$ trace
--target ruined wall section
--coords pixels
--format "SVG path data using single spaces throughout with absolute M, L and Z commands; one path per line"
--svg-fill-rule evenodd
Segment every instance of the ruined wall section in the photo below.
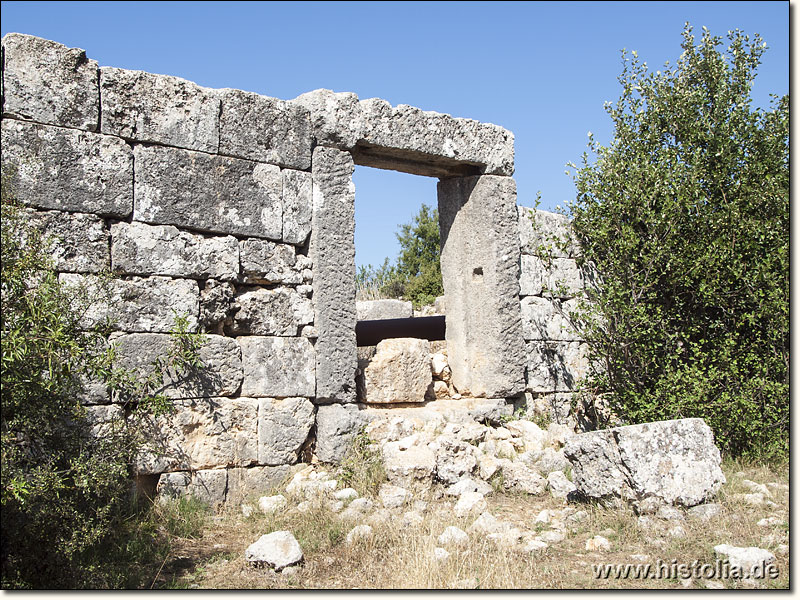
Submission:
M 179 78 L 99 66 L 82 51 L 28 35 L 8 34 L 2 40 L 3 68 L 2 156 L 4 169 L 15 168 L 11 186 L 31 218 L 55 238 L 54 257 L 63 283 L 97 288 L 97 275 L 111 270 L 109 309 L 91 311 L 84 319 L 87 327 L 106 316 L 112 317 L 118 366 L 143 370 L 156 356 L 165 354 L 177 314 L 187 317 L 190 330 L 208 334 L 200 355 L 206 366 L 198 378 L 164 381 L 164 392 L 177 404 L 173 419 L 153 422 L 153 452 L 140 457 L 139 474 L 158 477 L 161 489 L 190 490 L 210 501 L 222 501 L 242 491 L 283 478 L 307 441 L 315 420 L 316 368 L 312 262 L 307 253 L 312 221 L 312 138 L 309 111 L 299 105 L 238 90 L 211 90 Z M 86 395 L 90 418 L 97 422 L 123 416 L 123 410 L 101 385 L 91 384 Z
M 549 413 L 554 422 L 575 424 L 570 408 L 572 393 L 588 371 L 587 345 L 570 325 L 570 317 L 584 296 L 584 274 L 577 264 L 580 248 L 572 235 L 568 218 L 564 215 L 518 206 L 521 257 L 520 264 L 520 298 L 524 339 L 527 349 L 526 388 L 530 408 L 536 411 Z

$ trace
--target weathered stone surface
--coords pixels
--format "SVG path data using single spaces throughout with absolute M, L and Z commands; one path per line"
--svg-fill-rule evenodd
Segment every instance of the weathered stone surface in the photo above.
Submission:
M 3 117 L 14 117 L 54 125 L 96 131 L 99 123 L 98 65 L 96 61 L 87 59 L 85 51 L 78 48 L 69 48 L 53 41 L 18 33 L 9 33 L 2 37 L 3 65 Z
M 175 498 L 187 495 L 191 485 L 192 477 L 190 472 L 180 472 L 162 473 L 159 477 L 156 489 L 157 498 Z
M 402 318 L 411 318 L 413 314 L 412 302 L 393 299 L 381 299 L 377 300 L 357 301 L 356 306 L 357 317 L 358 321 L 365 320 L 393 319 Z
M 453 383 L 461 394 L 490 397 L 511 397 L 525 390 L 524 375 L 525 356 L 519 300 L 519 252 L 516 207 L 516 188 L 513 178 L 483 176 L 441 180 L 438 185 L 440 230 L 442 242 L 441 263 L 444 287 L 447 298 L 446 332 L 449 365 L 453 375 Z
M 483 495 L 477 492 L 464 492 L 459 498 L 454 507 L 454 513 L 457 517 L 462 518 L 475 513 L 479 514 L 485 511 L 488 507 Z
M 666 503 L 690 507 L 701 503 L 714 496 L 726 479 L 720 468 L 720 454 L 713 441 L 712 431 L 702 419 L 692 418 L 627 426 L 576 435 L 568 440 L 564 448 L 565 455 L 572 464 L 574 481 L 581 494 L 591 498 L 606 498 L 619 497 L 625 500 L 634 501 L 650 496 L 658 497 Z
M 213 153 L 217 152 L 220 140 L 218 119 L 220 102 L 216 92 L 186 80 L 176 77 L 102 66 L 100 70 L 100 91 L 102 115 L 102 132 L 141 142 L 153 142 L 170 146 Z
M 232 89 L 222 89 L 218 93 L 222 103 L 220 119 L 220 135 L 219 152 L 223 154 L 298 169 L 308 169 L 311 164 L 312 141 L 309 111 L 300 105 L 250 92 Z
M 763 579 L 766 575 L 766 567 L 775 563 L 776 557 L 769 551 L 756 547 L 739 547 L 727 544 L 721 544 L 714 547 L 715 553 L 727 559 L 732 569 L 735 568 L 740 571 L 742 577 L 749 578 Z
M 206 469 L 193 472 L 191 483 L 187 489 L 188 493 L 198 499 L 210 505 L 221 504 L 225 502 L 227 485 L 227 471 L 224 469 Z
M 81 326 L 88 329 L 110 317 L 112 328 L 122 331 L 167 333 L 175 328 L 175 315 L 186 315 L 189 332 L 196 330 L 199 305 L 199 289 L 196 281 L 181 279 L 173 279 L 155 276 L 147 278 L 133 277 L 126 279 L 111 279 L 105 285 L 96 276 L 65 273 L 59 276 L 59 281 L 65 285 L 73 288 L 84 287 L 91 298 L 97 299 L 85 312 L 81 321 Z
M 576 311 L 578 300 L 574 299 L 564 301 L 536 296 L 528 296 L 521 299 L 522 324 L 523 328 L 523 337 L 526 341 L 535 340 L 574 341 L 582 339 L 569 322 L 572 314 Z
M 380 341 L 377 345 L 375 355 L 364 369 L 364 402 L 376 404 L 422 402 L 432 393 L 432 378 L 430 362 L 430 347 L 427 340 L 412 338 L 393 338 Z
M 245 557 L 248 562 L 256 566 L 267 566 L 280 571 L 303 560 L 303 552 L 298 542 L 290 531 L 276 531 L 269 534 L 263 535 L 246 549 Z
M 150 441 L 147 448 L 137 458 L 136 465 L 140 473 L 157 473 L 179 470 L 195 470 L 216 467 L 240 467 L 254 465 L 257 461 L 257 401 L 249 398 L 230 399 L 225 397 L 191 401 L 178 401 L 175 413 L 166 417 L 152 418 L 147 420 L 145 433 Z
M 230 283 L 209 279 L 205 283 L 199 297 L 200 311 L 199 322 L 203 331 L 223 334 L 225 326 L 232 322 L 232 316 L 235 309 L 233 302 L 236 288 Z
M 317 401 L 347 403 L 355 401 L 356 344 L 354 214 L 355 192 L 351 177 L 354 169 L 354 163 L 349 153 L 318 146 L 314 151 L 312 169 L 314 181 L 311 247 L 309 252 L 314 264 L 313 294 L 315 309 L 315 325 L 317 330 L 316 355 Z
M 307 256 L 297 255 L 294 247 L 286 244 L 277 244 L 263 239 L 247 239 L 239 242 L 239 248 L 242 272 L 248 282 L 263 284 L 280 284 L 297 285 L 311 279 L 311 261 Z
M 372 98 L 358 102 L 364 124 L 358 149 L 362 154 L 357 156 L 358 164 L 394 169 L 422 175 L 432 175 L 436 176 L 466 174 L 464 167 L 472 166 L 474 170 L 489 174 L 511 176 L 514 169 L 514 138 L 511 132 L 496 125 L 458 118 L 401 104 L 393 108 L 386 100 Z
M 284 207 L 283 222 L 283 240 L 288 243 L 301 245 L 305 243 L 311 231 L 312 213 L 312 199 L 313 187 L 311 173 L 288 169 L 281 170 L 283 181 L 283 190 L 282 195 Z
M 111 248 L 112 266 L 118 272 L 139 275 L 165 275 L 197 279 L 209 279 L 232 280 L 237 277 L 239 269 L 239 246 L 236 238 L 229 236 L 204 236 L 180 230 L 173 226 L 155 226 L 137 222 L 128 223 L 122 222 L 111 226 L 112 244 Z
M 275 489 L 291 474 L 293 466 L 285 465 L 277 466 L 257 466 L 246 468 L 228 468 L 228 484 L 226 496 L 226 502 L 240 503 L 248 498 L 260 496 Z
M 19 202 L 39 208 L 98 214 L 124 218 L 131 214 L 133 203 L 133 157 L 130 148 L 119 138 L 81 131 L 4 119 L 2 123 L 2 160 L 5 171 L 13 166 L 10 182 Z
M 109 234 L 102 219 L 95 215 L 79 213 L 66 213 L 59 211 L 37 211 L 25 208 L 24 214 L 31 224 L 43 233 L 51 242 L 51 248 L 55 269 L 60 272 L 95 273 L 108 269 L 110 265 L 109 256 Z
M 702 521 L 708 521 L 716 517 L 722 513 L 722 505 L 715 503 L 704 503 L 693 507 L 688 510 L 687 513 L 689 517 L 698 519 Z
M 241 395 L 253 397 L 315 397 L 315 351 L 311 343 L 305 338 L 250 336 L 238 338 L 242 351 L 242 357 L 244 368 L 244 378 Z
M 397 508 L 402 506 L 411 500 L 414 495 L 406 489 L 395 485 L 387 484 L 383 484 L 379 490 L 379 497 L 382 503 L 385 508 Z
M 384 443 L 381 447 L 382 457 L 387 479 L 394 484 L 410 489 L 430 487 L 433 473 L 436 467 L 436 457 L 433 451 L 426 446 L 420 446 L 414 445 L 406 448 L 398 441 Z
M 535 256 L 544 255 L 554 258 L 574 258 L 580 255 L 580 248 L 571 233 L 570 222 L 566 215 L 518 206 L 520 247 L 522 254 L 535 255 Z
M 123 425 L 124 417 L 124 411 L 122 407 L 118 405 L 97 405 L 86 407 L 86 420 L 90 427 L 90 432 L 93 437 L 103 437 L 110 434 L 113 431 L 119 431 Z
M 207 335 L 198 353 L 203 366 L 178 375 L 173 369 L 163 377 L 163 386 L 156 391 L 170 398 L 205 398 L 217 396 L 233 396 L 238 391 L 243 379 L 243 372 L 240 347 L 234 339 L 217 335 Z M 152 371 L 154 361 L 159 357 L 167 356 L 172 345 L 171 335 L 156 333 L 132 333 L 112 336 L 111 341 L 116 347 L 115 360 L 115 367 L 123 368 L 147 377 Z
M 315 421 L 315 411 L 314 406 L 307 398 L 287 398 L 283 399 L 261 398 L 259 402 L 258 443 L 258 456 L 260 464 L 269 465 L 276 465 L 297 462 L 299 452 L 304 444 Z
M 261 512 L 265 514 L 270 514 L 278 512 L 286 508 L 287 504 L 287 500 L 285 496 L 279 494 L 272 496 L 263 496 L 259 498 L 258 505 Z
M 546 489 L 548 481 L 532 469 L 522 463 L 517 461 L 513 462 L 509 461 L 503 465 L 503 484 L 504 488 L 515 491 L 519 491 L 534 495 L 542 494 Z
M 547 476 L 548 487 L 553 497 L 558 498 L 567 498 L 578 490 L 576 487 L 566 476 L 562 471 L 552 471 Z
M 477 465 L 476 448 L 468 443 L 453 437 L 442 434 L 427 446 L 436 455 L 436 477 L 441 481 L 452 484 L 471 474 Z
M 325 146 L 330 146 L 342 149 L 351 149 L 362 135 L 363 126 L 357 94 L 347 92 L 336 93 L 326 89 L 318 89 L 301 95 L 290 102 L 305 107 L 310 113 L 310 119 L 313 135 L 318 145 Z
M 533 341 L 527 342 L 528 356 L 527 383 L 527 390 L 533 392 L 569 391 L 575 389 L 579 381 L 586 376 L 589 366 L 587 354 L 588 348 L 586 344 L 578 341 L 570 342 L 556 342 Z
M 333 405 L 318 406 L 316 420 L 317 436 L 315 454 L 320 461 L 326 463 L 339 463 L 345 456 L 359 430 L 366 424 L 366 416 L 354 405 L 331 404 Z
M 283 211 L 282 191 L 283 185 L 279 167 L 244 160 L 173 148 L 136 146 L 134 151 L 136 167 L 134 220 L 155 224 L 174 225 L 202 231 L 269 238 L 275 240 L 281 240 Z
M 438 543 L 443 546 L 456 546 L 465 545 L 468 541 L 468 534 L 461 529 L 455 526 L 448 526 L 437 539 Z
M 235 312 L 233 316 L 233 325 L 234 333 L 270 336 L 297 336 L 301 327 L 313 323 L 314 315 L 312 300 L 297 293 L 294 289 L 288 288 L 267 289 L 263 288 L 252 288 L 235 296 Z
M 532 295 L 566 299 L 574 297 L 580 294 L 584 288 L 584 277 L 575 260 L 568 258 L 553 258 L 549 266 L 538 256 L 521 255 L 520 294 L 524 296 Z

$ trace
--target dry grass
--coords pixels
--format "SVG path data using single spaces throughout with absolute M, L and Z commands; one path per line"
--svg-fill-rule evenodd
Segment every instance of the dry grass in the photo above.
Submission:
M 707 524 L 689 518 L 682 522 L 687 536 L 673 539 L 665 534 L 667 526 L 660 527 L 661 535 L 655 535 L 638 527 L 636 516 L 627 508 L 608 508 L 591 504 L 573 505 L 589 513 L 588 519 L 567 529 L 565 541 L 552 544 L 543 553 L 527 554 L 500 546 L 473 532 L 464 548 L 447 548 L 451 555 L 445 563 L 432 558 L 438 535 L 450 524 L 467 531 L 474 518 L 457 518 L 447 501 L 429 499 L 422 524 L 414 527 L 403 523 L 403 508 L 380 524 L 370 520 L 347 521 L 321 504 L 304 514 L 292 509 L 297 503 L 290 500 L 288 509 L 270 517 L 257 512 L 246 519 L 234 507 L 212 519 L 201 538 L 175 544 L 175 553 L 184 557 L 183 567 L 166 572 L 159 578 L 162 585 L 208 588 L 399 589 L 495 588 L 584 589 L 676 589 L 705 587 L 704 580 L 652 579 L 594 579 L 591 565 L 599 563 L 636 563 L 631 554 L 647 555 L 645 562 L 714 563 L 713 547 L 719 543 L 766 548 L 776 554 L 780 578 L 765 581 L 765 588 L 789 588 L 788 555 L 777 552 L 778 544 L 788 544 L 789 490 L 771 490 L 778 508 L 748 506 L 737 494 L 750 492 L 741 481 L 788 483 L 788 468 L 773 470 L 764 466 L 729 463 L 724 465 L 728 482 L 718 498 L 724 513 Z M 302 568 L 288 575 L 248 566 L 244 558 L 244 549 L 262 534 L 283 529 L 293 531 L 304 550 L 305 558 Z M 535 516 L 543 509 L 563 509 L 564 503 L 550 497 L 496 494 L 487 498 L 491 514 L 528 531 L 548 530 L 546 526 L 533 524 Z M 344 540 L 348 531 L 362 521 L 374 526 L 374 536 L 347 546 Z M 612 543 L 610 552 L 588 552 L 585 548 L 586 540 L 601 533 Z M 772 527 L 759 527 L 755 523 L 768 516 L 779 516 L 781 523 Z M 744 587 L 738 581 L 725 580 L 727 588 Z

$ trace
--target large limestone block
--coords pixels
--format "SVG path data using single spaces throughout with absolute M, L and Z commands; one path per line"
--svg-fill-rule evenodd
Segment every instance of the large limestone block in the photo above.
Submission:
M 256 464 L 258 457 L 258 439 L 257 432 L 258 410 L 257 400 L 246 398 L 211 398 L 209 399 L 176 401 L 176 410 L 173 414 L 155 418 L 147 418 L 145 424 L 145 434 L 148 442 L 146 447 L 137 458 L 136 465 L 139 472 L 143 474 L 182 470 L 193 470 L 224 467 L 242 467 Z
M 569 218 L 565 215 L 519 206 L 518 205 L 520 246 L 522 254 L 535 255 L 543 255 L 555 258 L 574 258 L 580 255 L 580 248 L 571 231 Z
M 283 209 L 282 194 L 283 184 L 280 170 L 277 166 L 256 163 L 239 159 L 173 148 L 135 146 L 136 171 L 134 220 L 155 224 L 174 225 L 202 231 L 245 236 L 264 237 L 276 240 L 281 240 Z
M 26 209 L 24 214 L 31 224 L 44 234 L 49 241 L 55 268 L 58 272 L 97 273 L 110 268 L 109 253 L 109 233 L 104 224 L 103 220 L 95 215 L 79 213 L 67 213 L 59 211 L 38 211 Z
M 525 352 L 519 298 L 519 249 L 516 206 L 516 187 L 513 179 L 506 177 L 482 176 L 441 180 L 438 185 L 440 230 L 442 242 L 441 262 L 444 290 L 447 298 L 446 333 L 449 363 L 453 384 L 464 395 L 468 390 L 473 396 L 496 397 L 514 396 L 524 391 Z
M 568 439 L 563 451 L 573 467 L 573 479 L 580 493 L 587 497 L 599 499 L 620 498 L 631 502 L 649 497 L 657 497 L 666 503 L 690 507 L 706 501 L 714 496 L 726 480 L 720 466 L 721 460 L 719 451 L 715 445 L 712 431 L 701 418 L 691 418 L 626 426 L 580 434 Z
M 356 398 L 355 389 L 355 374 L 357 366 L 356 343 L 354 212 L 355 193 L 352 177 L 354 163 L 349 153 L 326 147 L 318 147 L 314 150 L 312 167 L 313 181 L 313 201 L 311 247 L 309 253 L 313 261 L 313 295 L 315 311 L 314 321 L 317 332 L 316 354 L 317 400 L 324 402 L 354 402 Z
M 411 318 L 413 314 L 412 302 L 393 299 L 381 299 L 377 300 L 357 301 L 356 306 L 357 317 L 358 321 L 365 320 L 393 319 L 402 318 Z
M 59 276 L 59 281 L 67 286 L 85 290 L 89 297 L 93 302 L 84 313 L 81 322 L 81 326 L 88 329 L 102 322 L 108 318 L 113 329 L 120 331 L 166 333 L 175 329 L 175 315 L 187 316 L 188 331 L 193 331 L 197 328 L 199 307 L 199 289 L 196 281 L 155 276 L 146 278 L 134 277 L 127 279 L 112 279 L 105 282 L 96 276 L 64 273 Z
M 249 336 L 237 338 L 242 350 L 242 357 L 244 368 L 244 378 L 241 395 L 253 397 L 313 397 L 315 393 L 315 349 L 307 338 Z
M 239 269 L 239 247 L 236 238 L 229 236 L 203 236 L 180 230 L 173 226 L 155 226 L 133 221 L 129 223 L 121 222 L 111 226 L 111 253 L 113 269 L 117 272 L 139 275 L 164 275 L 197 279 L 209 279 L 232 280 L 237 277 Z
M 205 152 L 217 153 L 219 144 L 219 121 L 220 101 L 215 91 L 201 87 L 194 83 L 177 77 L 102 66 L 100 70 L 100 90 L 102 117 L 101 127 L 103 132 L 142 142 L 150 142 Z
M 298 460 L 299 452 L 307 440 L 311 429 L 315 421 L 315 412 L 314 405 L 307 398 L 287 398 L 283 399 L 263 398 L 259 400 L 258 445 L 258 455 L 259 463 L 263 465 L 276 465 L 293 463 Z
M 303 326 L 313 323 L 314 310 L 312 301 L 291 288 L 280 288 L 271 289 L 259 288 L 248 289 L 235 297 L 235 309 L 233 325 L 235 334 L 270 336 L 297 336 Z
M 356 405 L 352 404 L 345 405 L 337 404 L 318 406 L 316 418 L 316 432 L 317 436 L 315 453 L 320 462 L 331 463 L 338 463 L 344 459 L 356 436 L 368 421 L 364 411 L 360 411 Z
M 228 484 L 226 496 L 226 502 L 240 503 L 250 498 L 262 496 L 276 489 L 280 484 L 286 480 L 292 471 L 292 467 L 288 465 L 280 465 L 276 466 L 258 466 L 246 468 L 228 468 Z
M 588 345 L 578 341 L 565 342 L 551 341 L 529 341 L 527 345 L 528 358 L 527 365 L 527 391 L 534 392 L 562 392 L 574 390 L 582 379 L 587 375 L 590 365 L 588 358 Z
M 283 187 L 282 195 L 284 208 L 283 219 L 283 233 L 282 238 L 286 243 L 301 245 L 305 243 L 311 231 L 312 215 L 312 198 L 313 186 L 311 173 L 289 169 L 282 169 Z
M 69 48 L 53 41 L 18 33 L 9 33 L 2 37 L 3 67 L 3 117 L 12 117 L 65 127 L 96 131 L 99 122 L 98 62 L 87 59 L 84 49 Z
M 362 136 L 364 124 L 362 119 L 357 95 L 350 92 L 342 92 L 338 93 L 325 89 L 318 89 L 303 94 L 291 101 L 306 108 L 310 113 L 310 119 L 313 135 L 318 145 L 347 149 L 352 148 Z
M 226 491 L 227 487 L 227 471 L 224 469 L 206 469 L 195 471 L 192 475 L 191 483 L 188 487 L 187 492 L 199 500 L 211 506 L 221 504 L 225 502 Z
M 297 254 L 295 247 L 287 244 L 274 243 L 267 240 L 251 238 L 239 241 L 241 270 L 248 282 L 262 284 L 278 284 L 297 285 L 312 279 L 311 266 L 311 259 L 301 254 Z
M 546 262 L 537 256 L 521 255 L 520 292 L 521 296 L 535 295 L 566 299 L 577 296 L 584 290 L 584 277 L 575 260 L 570 258 L 555 258 Z
M 411 338 L 395 338 L 383 340 L 377 344 L 375 354 L 364 369 L 365 402 L 378 404 L 397 403 L 423 403 L 432 391 L 432 376 L 430 356 L 430 343 L 426 340 Z
M 577 311 L 578 299 L 573 299 L 565 301 L 537 296 L 526 296 L 521 299 L 522 324 L 523 328 L 523 337 L 526 341 L 535 340 L 574 341 L 581 339 L 570 323 L 571 316 Z
M 309 111 L 300 105 L 255 93 L 232 89 L 218 90 L 221 101 L 219 153 L 227 155 L 298 169 L 308 169 L 311 163 L 312 139 Z
M 436 468 L 436 456 L 432 450 L 426 446 L 415 445 L 408 447 L 398 441 L 384 443 L 381 448 L 385 472 L 389 481 L 396 485 L 409 489 L 430 487 L 433 474 Z
M 388 168 L 425 175 L 443 176 L 457 174 L 466 174 L 463 166 L 472 167 L 472 172 L 511 176 L 514 170 L 514 138 L 511 132 L 499 126 L 467 119 L 455 118 L 449 115 L 428 111 L 402 104 L 394 107 L 384 100 L 373 98 L 360 101 L 359 106 L 364 125 L 360 143 L 367 151 L 357 159 L 360 164 Z
M 243 379 L 243 370 L 239 345 L 234 339 L 216 335 L 207 335 L 198 352 L 202 366 L 181 374 L 171 370 L 163 376 L 162 387 L 156 391 L 170 398 L 205 398 L 219 396 L 233 396 L 238 391 Z M 154 361 L 159 357 L 167 356 L 172 346 L 171 336 L 167 334 L 151 333 L 131 333 L 133 334 L 112 335 L 111 341 L 115 346 L 115 366 L 132 371 L 144 377 L 150 375 Z
M 39 208 L 88 213 L 124 218 L 130 215 L 133 205 L 133 157 L 130 148 L 119 138 L 81 131 L 5 119 L 2 123 L 2 159 L 4 172 L 13 167 L 10 183 L 18 200 L 25 204 Z

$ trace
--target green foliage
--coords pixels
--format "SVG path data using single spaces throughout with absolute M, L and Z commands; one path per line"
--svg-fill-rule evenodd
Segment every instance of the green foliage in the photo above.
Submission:
M 82 315 L 98 300 L 86 290 L 61 287 L 50 257 L 50 240 L 32 227 L 10 194 L 6 169 L 3 179 L 2 202 L 2 421 L 2 584 L 4 588 L 58 588 L 109 587 L 125 585 L 128 580 L 119 569 L 130 533 L 136 529 L 130 494 L 131 484 L 129 466 L 143 440 L 137 426 L 143 413 L 168 411 L 170 407 L 164 398 L 151 396 L 166 369 L 183 370 L 198 366 L 197 351 L 201 338 L 186 332 L 186 321 L 178 319 L 173 352 L 153 364 L 153 373 L 139 381 L 130 373 L 113 368 L 113 351 L 106 348 L 104 327 L 85 332 L 81 326 Z M 103 435 L 96 435 L 80 401 L 83 380 L 103 381 L 122 403 L 126 417 L 103 424 Z
M 416 309 L 433 302 L 436 297 L 443 294 L 443 290 L 440 263 L 440 238 L 438 222 L 438 210 L 423 204 L 411 223 L 403 224 L 396 236 L 401 248 L 396 265 L 391 265 L 387 258 L 382 266 L 376 270 L 370 265 L 360 268 L 356 278 L 358 299 L 395 298 L 403 297 L 411 301 Z
M 386 476 L 380 452 L 363 427 L 355 437 L 345 457 L 339 466 L 338 475 L 344 486 L 352 487 L 361 495 L 376 495 L 381 484 L 385 482 Z
M 623 52 L 622 94 L 617 103 L 605 105 L 616 129 L 609 148 L 589 139 L 596 161 L 591 165 L 586 154 L 575 176 L 578 195 L 571 207 L 574 229 L 584 249 L 583 264 L 596 278 L 598 286 L 588 291 L 591 304 L 579 322 L 591 345 L 592 358 L 601 363 L 592 380 L 599 391 L 608 391 L 612 409 L 628 422 L 701 416 L 714 429 L 720 447 L 733 454 L 778 457 L 788 452 L 789 380 L 789 97 L 775 98 L 769 111 L 751 108 L 750 89 L 766 45 L 737 31 L 728 33 L 730 46 L 721 52 L 721 39 L 705 31 L 698 45 L 687 22 L 683 35 L 683 52 L 677 64 L 652 74 L 636 55 Z

